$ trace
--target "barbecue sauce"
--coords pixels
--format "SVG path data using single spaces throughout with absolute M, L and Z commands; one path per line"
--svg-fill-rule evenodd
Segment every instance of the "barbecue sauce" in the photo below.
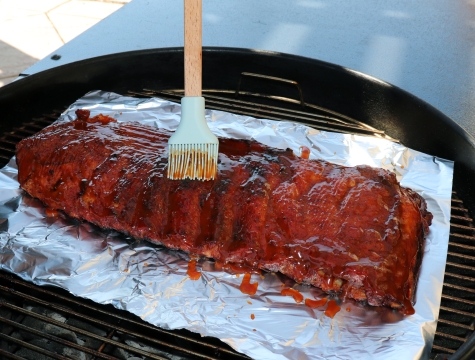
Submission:
M 196 266 L 197 261 L 193 259 L 189 261 L 188 266 L 187 274 L 190 278 L 192 280 L 198 280 L 201 276 L 201 272 L 197 271 Z
M 88 130 L 88 124 L 94 124 L 107 125 L 110 123 L 114 123 L 118 122 L 114 118 L 100 114 L 95 116 L 91 118 L 89 110 L 78 109 L 76 111 L 77 119 L 72 122 L 72 124 L 76 130 Z
M 258 282 L 252 283 L 253 284 L 250 283 L 251 275 L 250 273 L 246 273 L 243 278 L 242 282 L 240 286 L 240 289 L 242 293 L 250 295 L 254 295 L 257 291 L 258 286 Z
M 340 311 L 341 307 L 337 305 L 336 301 L 334 300 L 330 300 L 328 303 L 327 308 L 325 311 L 325 315 L 331 318 L 332 318 Z
M 327 298 L 323 298 L 319 300 L 314 300 L 307 298 L 305 300 L 305 305 L 313 309 L 314 308 L 320 307 L 325 305 L 327 302 Z
M 291 288 L 286 288 L 281 290 L 281 294 L 285 296 L 292 296 L 297 303 L 301 303 L 302 302 L 304 297 L 303 296 L 299 291 Z
M 310 153 L 310 149 L 306 146 L 300 146 L 300 157 L 304 159 L 309 159 Z

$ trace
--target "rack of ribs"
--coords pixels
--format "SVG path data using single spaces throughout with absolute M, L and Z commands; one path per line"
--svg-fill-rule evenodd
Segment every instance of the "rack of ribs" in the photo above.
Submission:
M 17 160 L 20 186 L 32 196 L 41 200 L 48 208 L 60 210 L 70 216 L 141 239 L 235 266 L 283 273 L 299 283 L 314 285 L 331 294 L 337 294 L 378 306 L 388 306 L 407 314 L 414 313 L 413 302 L 424 241 L 432 219 L 423 198 L 412 190 L 400 186 L 394 174 L 385 170 L 366 166 L 346 167 L 319 160 L 309 160 L 296 156 L 290 149 L 284 150 L 269 147 L 255 141 L 220 138 L 218 174 L 213 181 L 168 180 L 167 175 L 167 142 L 171 132 L 135 123 L 119 123 L 110 117 L 99 115 L 91 118 L 88 110 L 78 110 L 76 121 L 56 123 L 17 144 Z

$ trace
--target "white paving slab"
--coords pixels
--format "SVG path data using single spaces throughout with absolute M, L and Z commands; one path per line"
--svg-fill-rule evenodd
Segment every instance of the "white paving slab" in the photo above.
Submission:
M 70 0 L 0 0 L 0 9 L 8 9 L 8 8 L 12 9 L 16 9 L 28 11 L 45 12 L 50 10 L 60 5 L 72 1 Z
M 100 20 L 108 16 L 123 6 L 121 4 L 112 2 L 92 1 L 88 1 L 70 0 L 59 6 L 49 12 L 50 15 L 67 15 L 74 16 L 80 18 L 92 18 Z
M 44 58 L 66 43 L 73 39 L 117 10 L 130 0 L 37 0 L 0 0 L 0 86 L 6 85 L 13 80 L 26 69 L 32 66 L 39 60 Z
M 57 32 L 45 13 L 37 13 L 22 17 L 17 17 L 0 24 L 0 40 L 32 57 L 40 59 L 64 44 L 59 37 Z M 1 57 L 3 60 L 3 53 Z

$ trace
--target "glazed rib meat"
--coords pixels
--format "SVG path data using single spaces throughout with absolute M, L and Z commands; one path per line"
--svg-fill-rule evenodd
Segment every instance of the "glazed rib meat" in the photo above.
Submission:
M 329 293 L 336 293 L 377 306 L 385 305 L 410 314 L 422 255 L 423 242 L 432 218 L 422 197 L 411 190 L 400 186 L 394 174 L 384 170 L 366 166 L 346 167 L 319 160 L 309 160 L 298 157 L 290 150 L 280 150 L 252 141 L 221 138 L 217 177 L 211 181 L 170 180 L 166 178 L 167 160 L 167 143 L 170 132 L 135 123 L 117 123 L 114 119 L 100 115 L 90 118 L 87 110 L 78 110 L 76 121 L 53 124 L 17 145 L 17 159 L 20 186 L 31 195 L 39 199 L 49 208 L 61 210 L 72 217 L 88 221 L 100 226 L 196 255 L 213 258 L 221 263 L 283 273 L 298 282 L 316 286 Z

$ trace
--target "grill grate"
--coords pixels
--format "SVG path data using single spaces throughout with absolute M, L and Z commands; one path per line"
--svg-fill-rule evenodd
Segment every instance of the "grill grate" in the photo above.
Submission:
M 306 125 L 319 130 L 335 131 L 343 133 L 367 135 L 383 138 L 398 142 L 398 140 L 392 138 L 385 133 L 366 124 L 339 113 L 317 106 L 303 103 L 289 98 L 266 95 L 255 93 L 224 90 L 203 90 L 204 97 L 206 98 L 206 107 L 210 109 L 226 111 L 231 113 L 273 120 L 285 120 Z M 129 96 L 157 97 L 179 103 L 184 94 L 184 90 L 172 90 L 162 91 L 147 89 L 140 92 L 134 91 L 129 91 Z M 237 99 L 238 95 L 246 98 L 253 99 L 254 101 Z M 259 101 L 267 101 L 267 104 L 256 102 Z
M 168 331 L 149 325 L 133 315 L 115 309 L 110 306 L 101 306 L 87 300 L 76 298 L 64 291 L 45 287 L 39 287 L 0 272 L 0 355 L 14 359 L 24 359 L 36 358 L 34 354 L 44 354 L 46 358 L 61 359 L 79 358 L 88 359 L 130 359 L 134 357 L 149 359 L 248 359 L 248 357 L 237 353 L 216 339 L 204 338 L 187 331 Z M 55 353 L 52 349 L 62 349 Z
M 202 338 L 198 335 L 187 331 L 168 331 L 149 325 L 133 315 L 115 309 L 111 306 L 101 306 L 87 300 L 76 298 L 61 289 L 34 286 L 11 275 L 0 272 L 0 357 L 11 359 L 38 359 L 38 354 L 47 359 L 131 359 L 135 358 L 158 359 L 249 359 L 218 340 L 211 338 Z M 451 210 L 451 223 L 448 256 L 438 325 L 431 355 L 432 359 L 441 359 L 456 352 L 475 330 L 475 255 L 475 231 L 474 222 L 462 200 L 453 192 Z M 318 129 L 355 133 L 388 138 L 384 133 L 352 119 L 306 104 L 304 109 L 292 107 L 300 104 L 294 100 L 273 97 L 271 101 L 279 101 L 280 105 L 265 105 L 233 98 L 235 92 L 230 91 L 204 90 L 207 107 L 257 117 L 301 122 Z M 0 166 L 4 165 L 14 156 L 16 143 L 26 137 L 32 135 L 58 118 L 61 111 L 55 110 L 18 127 L 0 137 Z M 183 91 L 159 91 L 145 90 L 141 92 L 130 92 L 136 96 L 157 96 L 173 101 L 179 101 Z M 245 96 L 254 98 L 264 96 L 259 94 L 241 93 Z
M 475 232 L 474 221 L 470 216 L 461 199 L 453 192 L 451 208 L 451 221 L 449 245 L 439 319 L 432 352 L 433 356 L 445 354 L 454 354 L 459 347 L 465 342 L 475 329 L 475 256 L 473 256 L 475 248 Z

